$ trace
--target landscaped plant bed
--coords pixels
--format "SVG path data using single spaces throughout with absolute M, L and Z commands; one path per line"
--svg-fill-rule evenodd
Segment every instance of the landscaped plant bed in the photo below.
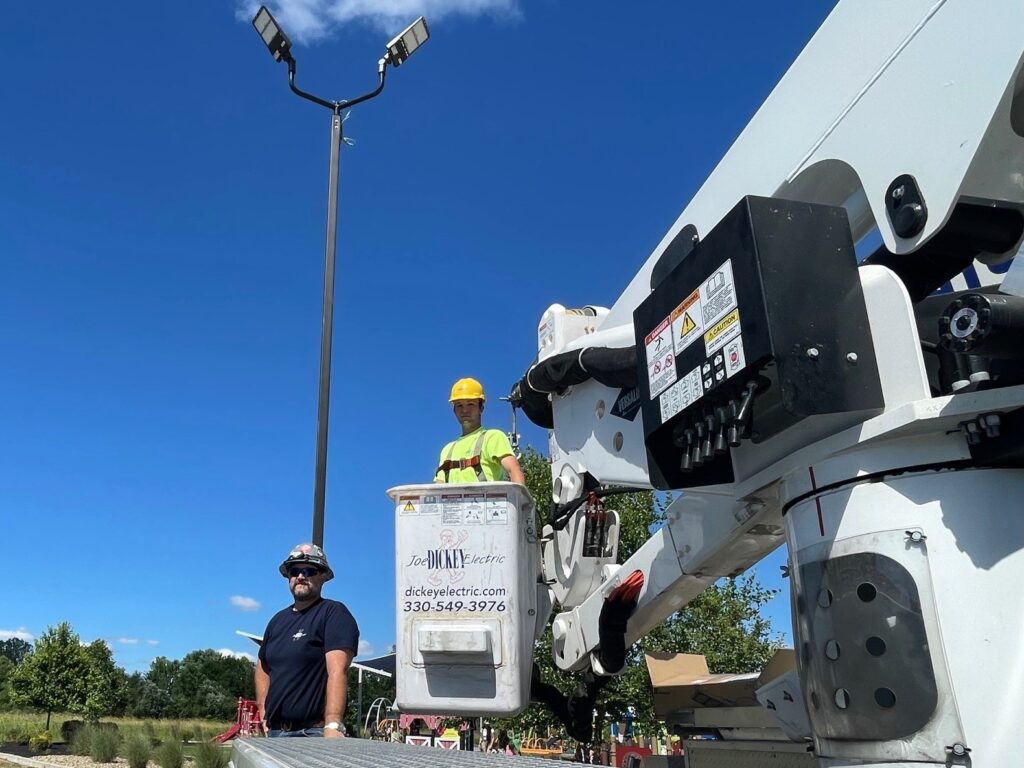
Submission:
M 128 760 L 119 756 L 114 763 L 97 763 L 87 756 L 80 756 L 69 754 L 67 745 L 63 743 L 57 743 L 47 752 L 32 751 L 27 745 L 22 745 L 14 742 L 0 743 L 0 753 L 30 758 L 52 765 L 61 766 L 68 768 L 99 768 L 106 766 L 120 768 L 126 768 Z M 187 756 L 183 768 L 193 768 L 195 763 Z M 160 768 L 154 760 L 150 760 L 147 768 Z
M 69 755 L 69 746 L 62 742 L 54 743 L 48 751 L 44 753 L 32 749 L 26 744 L 22 744 L 15 742 L 5 742 L 0 744 L 0 753 L 16 755 L 21 757 L 36 758 L 42 758 L 48 755 Z

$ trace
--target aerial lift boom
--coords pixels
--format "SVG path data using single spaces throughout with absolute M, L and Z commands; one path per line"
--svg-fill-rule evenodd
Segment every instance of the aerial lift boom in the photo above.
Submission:
M 544 572 L 575 598 L 572 580 L 599 585 L 584 599 L 563 600 L 553 626 L 555 660 L 560 668 L 610 674 L 601 655 L 601 613 L 625 577 L 643 576 L 643 587 L 623 638 L 630 645 L 720 577 L 738 574 L 786 541 L 801 686 L 818 765 L 1016 764 L 1024 712 L 1015 694 L 1022 682 L 1018 637 L 1024 602 L 1009 586 L 1024 579 L 1024 526 L 1014 503 L 1024 483 L 1019 424 L 1024 395 L 1020 325 L 1024 309 L 1013 264 L 1024 230 L 1024 80 L 1022 73 L 1024 6 L 1017 2 L 844 0 L 835 9 L 611 309 L 549 309 L 540 323 L 537 359 L 518 386 L 526 414 L 549 430 L 556 503 L 544 538 Z M 614 486 L 684 489 L 668 510 L 668 523 L 620 569 L 603 558 L 566 558 L 586 519 L 590 499 Z M 863 245 L 881 239 L 869 255 Z

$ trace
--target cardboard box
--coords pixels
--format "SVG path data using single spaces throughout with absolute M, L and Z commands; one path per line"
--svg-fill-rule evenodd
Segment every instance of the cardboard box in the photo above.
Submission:
M 795 655 L 793 649 L 779 649 L 760 673 L 734 674 L 710 674 L 704 655 L 658 652 L 644 654 L 654 690 L 653 697 L 656 716 L 664 720 L 682 710 L 716 707 L 760 707 L 756 694 L 758 688 L 796 668 Z

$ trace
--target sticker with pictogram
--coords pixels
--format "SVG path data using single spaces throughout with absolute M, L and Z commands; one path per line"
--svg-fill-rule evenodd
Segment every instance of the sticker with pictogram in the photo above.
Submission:
M 676 307 L 670 315 L 675 354 L 679 355 L 692 343 L 701 337 L 704 327 L 700 293 L 699 289 L 694 291 Z
M 739 335 L 725 346 L 725 364 L 726 376 L 730 377 L 742 370 L 745 366 L 745 358 L 742 340 L 742 336 Z
M 655 397 L 676 381 L 675 356 L 672 340 L 672 332 L 670 318 L 666 317 L 658 326 L 645 337 L 645 347 L 651 399 Z
M 703 396 L 704 393 L 699 365 L 666 390 L 660 399 L 660 407 L 662 423 L 666 422 L 678 413 Z
M 713 325 L 707 328 L 704 334 L 704 339 L 707 357 L 709 357 L 739 335 L 741 330 L 739 310 L 734 309 Z
M 738 307 L 735 285 L 731 263 L 731 259 L 727 259 L 718 270 L 711 274 L 700 288 L 702 319 L 705 332 L 730 312 Z

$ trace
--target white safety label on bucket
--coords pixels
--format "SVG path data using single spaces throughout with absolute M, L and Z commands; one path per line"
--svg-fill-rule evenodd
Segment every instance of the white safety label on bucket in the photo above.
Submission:
M 731 259 L 727 259 L 717 271 L 711 274 L 700 289 L 700 294 L 703 325 L 705 329 L 709 329 L 727 314 L 738 307 L 732 269 Z
M 725 369 L 727 377 L 731 377 L 746 366 L 742 339 L 742 335 L 738 335 L 726 345 L 724 350 L 725 356 Z
M 716 323 L 705 330 L 704 339 L 707 357 L 711 357 L 715 352 L 740 335 L 741 330 L 739 313 L 738 309 L 733 309 Z
M 670 315 L 674 345 L 674 352 L 677 357 L 692 343 L 701 337 L 704 326 L 700 293 L 699 289 L 692 292 Z
M 650 397 L 655 397 L 676 380 L 675 357 L 672 340 L 672 333 L 670 318 L 666 317 L 658 326 L 645 337 L 645 346 L 649 381 Z
M 664 423 L 703 396 L 703 388 L 701 380 L 700 368 L 698 366 L 668 389 L 660 398 L 661 421 Z

